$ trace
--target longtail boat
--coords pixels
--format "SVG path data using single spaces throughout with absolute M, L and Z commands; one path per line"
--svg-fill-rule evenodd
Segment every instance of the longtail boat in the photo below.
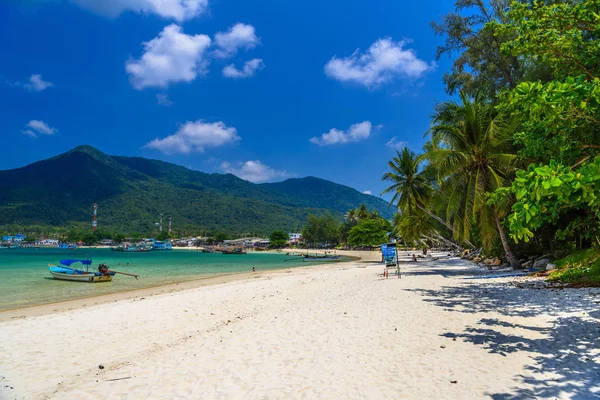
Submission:
M 237 247 L 236 247 L 232 249 L 224 249 L 222 250 L 222 254 L 247 254 L 247 252 L 245 249 Z
M 101 282 L 109 282 L 115 274 L 115 272 L 111 271 L 103 264 L 100 265 L 97 272 L 89 272 L 89 267 L 92 263 L 92 259 L 86 259 L 84 260 L 61 260 L 59 266 L 53 265 L 49 265 L 49 270 L 54 279 L 61 280 L 92 283 Z M 86 270 L 71 268 L 72 264 L 82 263 L 80 264 L 85 267 Z
M 325 255 L 321 256 L 317 255 L 313 256 L 309 256 L 309 254 L 305 255 L 303 261 L 306 262 L 326 262 L 339 261 L 341 258 L 341 256 L 331 255 Z

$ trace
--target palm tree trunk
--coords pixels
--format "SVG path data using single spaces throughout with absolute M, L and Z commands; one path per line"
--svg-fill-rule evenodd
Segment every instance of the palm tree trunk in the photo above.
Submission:
M 513 269 L 522 269 L 522 266 L 516 258 L 511 249 L 507 238 L 503 228 L 502 228 L 499 217 L 495 214 L 495 220 L 502 244 L 507 258 L 510 264 Z
M 424 212 L 432 218 L 444 225 L 452 234 L 453 232 L 453 228 L 445 221 L 438 216 L 434 214 L 421 205 L 417 204 L 417 206 L 420 210 Z M 465 243 L 472 248 L 476 248 L 475 247 L 468 239 L 465 239 Z
M 446 221 L 445 221 L 438 216 L 434 214 L 421 205 L 417 205 L 417 206 L 420 210 L 424 212 L 432 218 L 444 225 L 447 228 L 451 231 L 453 231 L 452 227 L 447 224 Z
M 462 250 L 460 249 L 462 248 L 455 243 L 446 239 L 440 235 L 436 232 L 432 235 L 434 236 L 432 237 L 448 246 L 452 247 L 458 250 Z

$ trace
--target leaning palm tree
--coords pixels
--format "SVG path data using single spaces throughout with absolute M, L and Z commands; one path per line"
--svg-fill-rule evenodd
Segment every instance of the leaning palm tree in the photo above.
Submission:
M 460 102 L 445 102 L 436 107 L 430 132 L 432 140 L 431 147 L 424 155 L 431 165 L 439 172 L 440 190 L 446 202 L 446 219 L 452 226 L 455 239 L 463 241 L 469 238 L 473 224 L 477 224 L 485 247 L 489 248 L 494 238 L 499 236 L 508 260 L 513 268 L 521 267 L 511 250 L 501 222 L 506 209 L 489 205 L 487 196 L 498 188 L 508 185 L 517 161 L 516 151 L 513 147 L 513 130 L 508 118 L 497 113 L 491 103 L 478 94 L 473 100 L 464 93 L 460 93 Z
M 401 152 L 397 151 L 397 156 L 387 163 L 391 170 L 383 175 L 382 180 L 392 182 L 392 185 L 383 191 L 382 194 L 393 192 L 394 195 L 390 202 L 390 206 L 395 204 L 400 213 L 408 215 L 413 215 L 421 212 L 426 214 L 440 223 L 452 232 L 452 227 L 444 220 L 430 211 L 429 204 L 433 195 L 433 188 L 431 184 L 431 167 L 427 168 L 420 167 L 425 160 L 422 156 L 418 156 L 406 147 Z
M 392 233 L 409 243 L 417 243 L 432 236 L 437 233 L 432 220 L 429 216 L 422 212 L 419 211 L 412 214 L 403 214 L 397 213 L 393 219 L 394 225 L 394 230 Z

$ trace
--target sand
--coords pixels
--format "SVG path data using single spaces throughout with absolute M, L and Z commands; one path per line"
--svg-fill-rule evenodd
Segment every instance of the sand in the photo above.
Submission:
M 488 273 L 462 260 L 452 259 L 404 264 L 402 278 L 382 278 L 383 266 L 373 261 L 381 257 L 375 252 L 358 261 L 244 276 L 236 280 L 163 293 L 146 293 L 68 310 L 52 304 L 43 311 L 30 308 L 0 324 L 0 399 L 318 399 L 472 399 L 547 398 L 583 399 L 600 397 L 599 290 L 537 290 L 521 278 L 489 278 Z

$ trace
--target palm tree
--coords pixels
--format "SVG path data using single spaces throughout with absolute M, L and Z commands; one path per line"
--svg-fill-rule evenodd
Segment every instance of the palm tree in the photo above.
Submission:
M 382 194 L 393 192 L 394 196 L 390 202 L 390 206 L 396 203 L 397 208 L 402 214 L 413 215 L 420 211 L 439 222 L 452 232 L 452 227 L 444 220 L 430 211 L 428 206 L 433 194 L 429 170 L 421 168 L 421 165 L 425 159 L 405 147 L 401 153 L 397 150 L 397 156 L 388 162 L 391 171 L 384 174 L 381 180 L 392 182 L 392 185 L 383 191 Z
M 436 107 L 430 132 L 432 139 L 431 147 L 424 155 L 429 162 L 438 172 L 441 183 L 440 190 L 446 201 L 446 220 L 452 224 L 455 239 L 463 241 L 469 238 L 473 223 L 477 224 L 485 247 L 489 248 L 494 238 L 499 235 L 507 257 L 513 268 L 521 268 L 519 263 L 512 252 L 501 223 L 507 208 L 488 205 L 487 194 L 509 184 L 511 175 L 515 168 L 517 157 L 513 144 L 513 130 L 509 120 L 496 112 L 491 104 L 478 94 L 473 100 L 461 91 L 460 102 L 445 102 Z
M 345 215 L 345 219 L 348 224 L 357 224 L 359 221 L 357 209 L 351 209 L 347 211 Z
M 396 213 L 393 219 L 394 230 L 392 233 L 398 237 L 400 237 L 406 242 L 415 244 L 419 244 L 425 238 L 427 238 L 437 233 L 435 230 L 432 219 L 423 212 L 418 212 L 411 214 L 404 214 Z
M 394 194 L 390 204 L 397 203 L 397 208 L 405 214 L 410 215 L 417 211 L 418 206 L 426 203 L 430 197 L 431 193 L 431 187 L 426 179 L 419 171 L 421 162 L 414 152 L 404 147 L 401 152 L 397 151 L 397 156 L 388 162 L 391 171 L 387 172 L 383 175 L 382 180 L 392 182 L 392 185 L 384 190 L 382 194 L 393 192 Z
M 356 210 L 359 221 L 361 220 L 368 219 L 370 214 L 365 204 L 361 204 L 359 208 Z

